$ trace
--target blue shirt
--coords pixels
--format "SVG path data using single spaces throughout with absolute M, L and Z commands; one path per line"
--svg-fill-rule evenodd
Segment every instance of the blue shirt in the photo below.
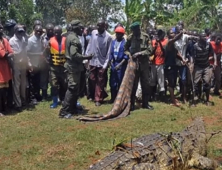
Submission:
M 190 60 L 190 57 L 192 57 L 192 51 L 194 50 L 194 46 L 195 42 L 192 40 L 190 40 L 187 48 L 186 55 L 189 60 Z
M 126 42 L 124 38 L 121 42 L 117 53 L 115 51 L 115 45 L 117 41 L 118 40 L 113 40 L 111 44 L 111 48 L 110 53 L 109 61 L 112 61 L 111 68 L 113 68 L 123 60 L 123 59 L 127 60 L 130 58 L 124 53 L 124 49 L 125 43 Z

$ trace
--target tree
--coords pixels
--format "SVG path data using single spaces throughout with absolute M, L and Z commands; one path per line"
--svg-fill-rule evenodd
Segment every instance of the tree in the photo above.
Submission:
M 142 0 L 126 0 L 125 3 L 125 11 L 127 18 L 126 29 L 128 30 L 129 28 L 129 26 L 132 22 L 137 21 L 141 21 L 142 23 L 142 19 L 144 15 L 145 10 L 145 6 L 143 4 Z
M 185 23 L 186 26 L 187 24 L 190 28 L 203 29 L 207 27 L 214 29 L 221 29 L 222 24 L 222 20 L 221 19 L 222 15 L 220 11 L 222 11 L 221 5 L 221 1 L 219 0 L 198 0 L 194 1 L 188 0 L 183 0 L 182 5 L 182 9 L 172 18 L 170 23 L 173 24 L 177 21 L 179 20 L 183 20 Z
M 69 0 L 57 0 L 51 1 L 53 0 L 35 0 L 35 8 L 36 12 L 41 13 L 43 17 L 43 20 L 44 24 L 51 23 L 56 24 L 54 25 L 62 24 L 65 17 L 65 13 L 73 3 L 73 1 Z
M 16 0 L 18 1 L 9 0 L 7 1 L 1 0 L 0 7 L 1 10 L 0 15 L 2 23 L 4 24 L 7 19 L 13 19 L 17 21 L 18 23 L 25 24 L 27 27 L 28 31 L 31 31 L 32 27 L 32 24 L 33 20 L 38 19 L 36 18 L 41 19 L 42 17 L 40 13 L 35 13 L 34 8 L 33 0 Z
M 9 5 L 8 7 L 8 5 L 9 1 L 5 0 L 0 0 L 0 20 L 3 24 L 8 17 L 8 14 L 7 13 Z
M 183 1 L 177 0 L 125 0 L 125 12 L 127 16 L 127 27 L 133 20 L 137 20 L 141 21 L 143 28 L 145 28 L 150 24 L 148 24 L 151 20 L 155 21 L 156 25 L 161 25 L 167 27 L 171 26 L 176 25 L 179 20 L 183 20 L 186 26 L 189 26 L 189 28 L 198 29 L 202 29 L 208 27 L 215 29 L 222 29 L 222 5 L 221 0 L 181 0 Z
M 66 16 L 68 22 L 69 22 L 74 19 L 78 19 L 82 21 L 84 24 L 91 23 L 93 24 L 96 23 L 99 16 L 96 10 L 96 6 L 95 5 L 94 0 L 88 0 L 84 2 L 83 4 L 81 0 L 76 0 L 68 10 L 67 9 Z
M 100 18 L 112 22 L 116 23 L 123 19 L 123 13 L 121 13 L 121 9 L 123 8 L 121 1 L 117 0 L 85 0 L 83 4 L 83 1 L 81 0 L 75 0 L 72 4 L 72 6 L 67 10 L 66 15 L 67 21 L 70 21 L 74 19 L 78 19 L 82 21 L 85 24 L 95 24 Z
M 110 22 L 114 22 L 116 23 L 124 19 L 122 18 L 124 17 L 122 11 L 123 13 L 122 8 L 123 10 L 123 5 L 120 0 L 98 0 L 96 4 L 95 2 L 96 9 L 98 13 L 99 16 L 105 20 L 108 20 Z

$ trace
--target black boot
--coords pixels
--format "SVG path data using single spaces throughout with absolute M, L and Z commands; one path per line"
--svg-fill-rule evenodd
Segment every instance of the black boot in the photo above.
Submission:
M 111 98 L 110 103 L 113 103 L 115 100 L 117 95 L 117 91 L 115 89 L 111 89 Z
M 150 89 L 150 95 L 149 95 L 151 100 L 149 101 L 156 101 L 156 91 L 157 87 L 155 86 L 151 86 Z M 148 98 L 148 100 L 149 100 L 149 99 Z
M 135 109 L 135 96 L 131 96 L 131 106 L 130 111 L 134 111 Z
M 166 102 L 165 95 L 165 91 L 161 91 L 160 93 L 159 91 L 159 98 L 161 102 Z
M 47 90 L 42 90 L 42 100 L 47 100 L 48 98 Z
M 149 96 L 148 95 L 144 95 L 143 93 L 142 98 L 142 103 L 143 101 L 142 106 L 142 108 L 152 110 L 154 109 L 153 106 L 149 105 L 148 100 Z

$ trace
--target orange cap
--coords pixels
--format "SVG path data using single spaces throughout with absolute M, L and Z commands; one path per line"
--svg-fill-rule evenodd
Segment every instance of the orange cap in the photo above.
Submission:
M 125 29 L 123 27 L 119 26 L 115 29 L 115 33 L 120 33 L 125 34 Z

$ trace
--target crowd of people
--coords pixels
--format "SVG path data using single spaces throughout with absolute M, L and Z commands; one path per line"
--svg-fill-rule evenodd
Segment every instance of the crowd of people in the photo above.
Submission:
M 207 105 L 209 105 L 210 93 L 212 88 L 215 95 L 221 96 L 219 90 L 221 86 L 221 55 L 222 49 L 221 36 L 219 32 L 211 32 L 209 28 L 200 32 L 193 30 L 185 30 L 182 20 L 175 26 L 166 31 L 160 28 L 148 28 L 146 33 L 141 30 L 141 26 L 139 22 L 135 22 L 130 25 L 131 34 L 127 35 L 124 26 L 120 23 L 116 25 L 113 36 L 108 31 L 109 23 L 101 19 L 97 22 L 96 26 L 92 25 L 86 27 L 78 20 L 74 20 L 67 24 L 66 32 L 64 34 L 62 26 L 55 26 L 50 23 L 46 24 L 44 29 L 41 20 L 35 20 L 33 26 L 33 32 L 29 35 L 26 30 L 26 26 L 15 22 L 12 18 L 4 24 L 0 24 L 0 115 L 2 116 L 10 110 L 13 109 L 20 112 L 29 105 L 36 105 L 41 101 L 51 99 L 52 103 L 49 107 L 53 109 L 61 103 L 62 106 L 59 112 L 59 118 L 70 118 L 79 112 L 82 108 L 78 102 L 78 98 L 86 96 L 89 101 L 95 102 L 95 106 L 101 106 L 107 96 L 107 84 L 109 84 L 111 97 L 110 103 L 114 102 L 125 73 L 127 66 L 128 60 L 132 59 L 136 64 L 135 79 L 131 96 L 131 111 L 135 110 L 135 102 L 141 102 L 142 108 L 151 110 L 155 109 L 149 103 L 153 101 L 167 102 L 167 91 L 169 91 L 170 97 L 170 102 L 172 106 L 180 107 L 181 103 L 185 103 L 189 100 L 194 107 L 201 99 Z M 180 100 L 176 99 L 174 90 L 178 85 L 181 96 Z M 50 83 L 50 94 L 48 89 Z

